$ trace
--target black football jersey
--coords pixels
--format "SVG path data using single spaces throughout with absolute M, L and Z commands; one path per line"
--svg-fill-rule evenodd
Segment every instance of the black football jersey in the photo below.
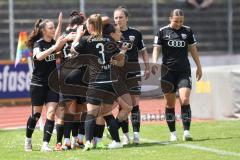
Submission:
M 71 46 L 73 41 L 69 41 L 66 43 L 65 44 L 62 51 L 63 55 L 62 57 L 62 61 L 66 61 L 64 60 L 68 59 L 68 55 L 72 52 L 70 52 Z M 65 35 L 66 35 L 72 32 L 77 32 L 77 28 L 73 29 L 67 29 L 64 34 Z
M 162 61 L 163 65 L 165 65 L 171 70 L 183 70 L 190 69 L 190 64 L 188 58 L 188 46 L 191 45 L 196 44 L 196 40 L 192 31 L 190 27 L 186 26 L 182 26 L 181 28 L 177 30 L 170 27 L 170 24 L 166 26 L 161 28 L 160 29 L 154 39 L 154 46 L 161 46 L 162 52 Z
M 111 37 L 107 35 L 103 35 L 103 37 L 102 38 L 90 36 L 83 36 L 80 40 L 74 47 L 75 51 L 82 55 L 86 55 L 86 61 L 88 61 L 89 69 L 89 82 L 92 83 L 105 83 L 117 81 L 117 77 L 116 77 L 115 73 L 111 72 L 112 68 L 111 64 L 110 63 L 111 57 L 116 54 L 120 52 L 118 46 L 115 41 Z
M 124 31 L 120 31 L 122 32 L 123 40 L 124 41 L 131 43 L 132 45 L 128 50 L 126 54 L 127 56 L 127 61 L 130 62 L 138 62 L 138 55 L 139 51 L 143 50 L 144 48 L 145 50 L 145 45 L 143 41 L 141 32 L 133 28 L 129 27 L 128 28 L 128 29 Z
M 42 39 L 40 39 L 34 43 L 33 52 L 33 64 L 34 64 L 32 76 L 32 83 L 41 84 L 47 84 L 48 80 L 48 78 L 50 74 L 56 67 L 56 56 L 55 52 L 52 53 L 44 59 L 40 61 L 36 59 L 36 54 L 37 54 L 46 50 L 53 46 L 55 43 L 55 41 L 53 39 L 51 42 L 47 42 Z

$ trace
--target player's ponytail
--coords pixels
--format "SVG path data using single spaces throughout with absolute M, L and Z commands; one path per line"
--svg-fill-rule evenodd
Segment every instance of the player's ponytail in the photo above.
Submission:
M 103 26 L 102 19 L 100 14 L 94 14 L 90 16 L 88 20 L 88 24 L 89 24 L 93 25 L 94 35 L 94 36 L 101 37 L 102 37 Z
M 40 39 L 43 35 L 42 31 L 45 27 L 47 22 L 48 22 L 52 21 L 48 19 L 39 19 L 35 22 L 34 27 L 30 34 L 26 43 L 27 46 L 31 49 L 33 49 L 34 42 L 35 42 Z
M 42 23 L 43 19 L 39 19 L 35 22 L 34 27 L 30 34 L 26 43 L 27 46 L 32 49 L 35 41 L 41 38 L 42 34 L 40 30 L 40 26 L 39 28 L 41 21 Z

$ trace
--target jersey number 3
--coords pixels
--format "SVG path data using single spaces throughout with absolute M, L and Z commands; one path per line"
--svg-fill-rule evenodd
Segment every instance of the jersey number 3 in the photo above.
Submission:
M 99 50 L 99 53 L 102 57 L 102 64 L 105 64 L 107 62 L 105 60 L 104 47 L 103 43 L 97 43 L 96 48 L 101 50 Z

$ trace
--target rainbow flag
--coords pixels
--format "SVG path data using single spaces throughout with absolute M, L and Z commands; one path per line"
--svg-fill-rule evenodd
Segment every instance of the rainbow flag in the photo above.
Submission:
M 26 46 L 27 36 L 27 32 L 21 32 L 20 31 L 19 36 L 18 42 L 16 55 L 15 62 L 15 68 L 18 64 L 18 63 L 22 62 L 26 62 L 27 61 L 27 57 L 30 57 L 32 53 L 31 53 L 30 49 Z

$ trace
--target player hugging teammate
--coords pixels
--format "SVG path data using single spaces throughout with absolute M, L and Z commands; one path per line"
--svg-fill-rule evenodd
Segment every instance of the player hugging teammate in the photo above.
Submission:
M 57 122 L 56 126 L 57 136 L 56 151 L 73 149 L 81 147 L 85 150 L 108 148 L 110 149 L 119 148 L 130 143 L 130 139 L 128 125 L 128 117 L 130 112 L 133 129 L 133 144 L 140 144 L 140 124 L 141 118 L 139 104 L 141 89 L 140 83 L 142 78 L 148 79 L 150 75 L 150 70 L 148 54 L 144 45 L 141 32 L 128 26 L 129 14 L 126 8 L 122 7 L 118 7 L 114 11 L 113 19 L 115 24 L 111 24 L 108 17 L 103 17 L 99 14 L 93 14 L 86 18 L 82 13 L 74 12 L 71 13 L 69 23 L 64 34 L 61 33 L 62 23 L 62 14 L 59 15 L 59 19 L 58 26 L 55 33 L 53 21 L 46 19 L 41 19 L 36 22 L 27 42 L 28 47 L 32 49 L 33 53 L 34 70 L 33 70 L 30 89 L 30 93 L 32 105 L 32 113 L 28 119 L 26 128 L 25 151 L 32 151 L 32 135 L 42 111 L 43 105 L 47 106 L 47 117 L 44 128 L 43 145 L 41 151 L 48 152 L 52 151 L 49 145 L 55 122 L 55 115 L 57 115 Z M 176 95 L 176 91 L 178 91 L 181 105 L 181 111 L 184 130 L 183 140 L 192 140 L 190 133 L 191 111 L 189 100 L 191 89 L 191 75 L 190 64 L 187 55 L 189 50 L 197 66 L 196 75 L 198 81 L 202 75 L 201 66 L 196 47 L 196 41 L 191 29 L 183 24 L 184 18 L 183 11 L 179 9 L 175 9 L 171 12 L 170 19 L 170 24 L 160 29 L 154 41 L 152 73 L 154 74 L 160 69 L 157 61 L 161 47 L 163 52 L 161 72 L 163 76 L 161 78 L 161 85 L 166 103 L 166 118 L 170 133 L 170 141 L 177 141 L 175 125 L 175 110 L 174 110 Z M 105 123 L 111 136 L 112 142 L 107 146 L 103 145 L 102 141 Z M 140 66 L 138 58 L 140 54 L 144 62 L 144 76 L 141 76 Z M 115 101 L 119 104 L 118 114 L 114 116 L 112 111 L 115 106 Z M 122 127 L 123 135 L 123 140 L 121 143 L 118 131 Z M 57 67 L 56 62 L 57 56 L 61 58 L 60 67 Z M 64 134 L 64 143 L 61 142 Z M 72 132 L 72 140 L 69 139 Z M 84 135 L 86 140 L 84 145 Z

